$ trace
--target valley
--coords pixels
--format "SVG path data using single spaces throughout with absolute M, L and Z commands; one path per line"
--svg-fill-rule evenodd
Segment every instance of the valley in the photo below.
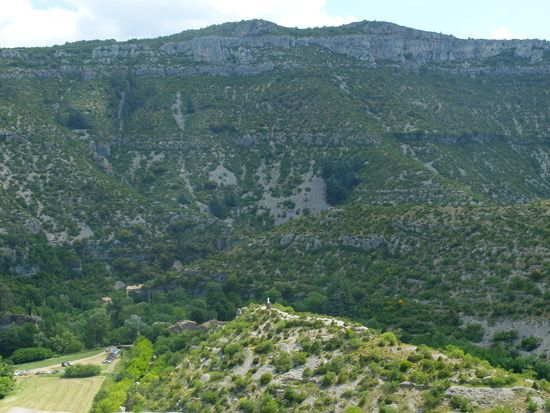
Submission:
M 258 19 L 186 31 L 166 37 L 125 41 L 84 41 L 51 47 L 0 49 L 0 398 L 0 413 L 16 406 L 51 411 L 112 413 L 123 406 L 130 411 L 450 411 L 504 412 L 548 409 L 550 370 L 550 110 L 550 42 L 535 40 L 467 40 L 381 22 L 359 22 L 337 27 L 296 30 Z M 11 363 L 39 363 L 41 359 L 88 351 L 111 343 L 135 346 L 112 373 L 84 379 L 29 377 L 17 381 L 12 394 Z M 229 322 L 224 327 L 203 332 L 175 333 L 174 324 L 187 320 Z M 67 403 L 41 398 L 38 388 L 53 396 L 68 385 Z M 269 313 L 261 309 L 268 296 L 277 306 Z

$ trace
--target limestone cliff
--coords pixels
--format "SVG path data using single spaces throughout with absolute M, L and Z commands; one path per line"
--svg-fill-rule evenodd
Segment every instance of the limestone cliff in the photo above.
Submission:
M 452 36 L 412 29 L 390 23 L 364 21 L 343 26 L 301 30 L 285 28 L 263 20 L 254 20 L 237 23 L 229 23 L 158 39 L 123 42 L 106 41 L 97 46 L 94 42 L 84 42 L 78 50 L 70 45 L 56 47 L 52 53 L 43 53 L 43 49 L 0 49 L 0 77 L 51 77 L 76 75 L 89 78 L 110 72 L 112 68 L 122 66 L 141 76 L 177 76 L 201 73 L 220 75 L 235 74 L 246 75 L 270 71 L 276 68 L 290 69 L 312 63 L 331 66 L 358 64 L 367 68 L 383 65 L 391 65 L 416 70 L 426 67 L 435 70 L 478 73 L 483 72 L 506 73 L 550 73 L 550 42 L 540 40 L 505 40 L 459 39 Z M 304 53 L 305 48 L 353 59 L 335 61 Z

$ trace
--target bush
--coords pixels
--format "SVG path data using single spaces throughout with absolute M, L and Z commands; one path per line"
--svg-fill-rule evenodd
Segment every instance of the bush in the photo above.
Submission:
M 534 336 L 530 336 L 525 338 L 521 341 L 520 348 L 525 351 L 531 351 L 539 347 L 542 342 L 542 339 L 538 337 Z
M 501 331 L 494 333 L 492 340 L 494 342 L 510 342 L 515 341 L 518 337 L 518 332 L 515 330 L 511 330 L 507 331 Z
M 41 347 L 30 347 L 26 348 L 22 348 L 15 350 L 12 354 L 10 358 L 14 364 L 19 364 L 41 360 L 53 357 L 55 354 L 50 349 Z
M 254 352 L 260 354 L 266 354 L 270 352 L 273 348 L 274 347 L 273 343 L 269 340 L 263 340 L 256 345 L 254 349 Z
M 4 362 L 0 355 L 0 399 L 4 398 L 13 388 L 13 367 L 9 365 Z
M 445 390 L 447 386 L 446 384 L 438 384 L 428 391 L 423 394 L 423 406 L 428 410 L 435 409 L 442 401 L 445 397 Z
M 239 406 L 238 404 L 239 409 L 247 413 L 251 413 L 255 411 L 256 407 L 256 403 L 252 400 L 244 398 L 241 398 L 239 402 Z
M 387 333 L 383 333 L 380 337 L 380 344 L 383 345 L 396 345 L 398 341 L 397 338 L 394 333 L 390 332 L 385 332 Z
M 469 401 L 463 397 L 459 396 L 454 396 L 451 401 L 451 405 L 455 408 L 459 410 L 461 412 L 472 412 L 473 410 L 469 403 Z
M 348 406 L 344 411 L 344 413 L 362 413 L 363 411 L 362 409 L 356 406 Z
M 275 357 L 273 363 L 277 372 L 282 373 L 289 371 L 292 367 L 292 361 L 289 353 L 284 351 L 279 354 L 279 355 Z
M 323 386 L 329 386 L 335 383 L 337 376 L 335 372 L 329 371 L 323 376 L 322 381 L 321 380 Z
M 216 392 L 212 390 L 208 390 L 201 393 L 201 400 L 206 403 L 213 404 L 215 404 L 218 398 L 218 396 Z
M 284 393 L 284 397 L 289 403 L 294 404 L 299 404 L 303 402 L 306 398 L 308 396 L 304 393 L 299 392 L 293 387 L 290 386 L 286 388 Z
M 485 332 L 483 327 L 479 324 L 475 323 L 473 324 L 468 324 L 464 329 L 462 333 L 463 337 L 473 342 L 480 342 L 483 338 Z
M 306 363 L 308 355 L 306 352 L 294 352 L 292 355 L 292 360 L 294 365 L 298 366 L 303 365 Z
M 276 413 L 278 410 L 278 405 L 277 401 L 268 395 L 265 395 L 262 399 L 260 403 L 260 412 L 263 413 Z
M 268 372 L 264 373 L 263 373 L 260 378 L 260 383 L 263 385 L 267 385 L 272 379 L 272 374 Z
M 66 378 L 75 378 L 90 377 L 95 376 L 101 373 L 101 367 L 97 365 L 91 365 L 83 364 L 81 365 L 77 365 L 69 366 L 65 371 L 63 377 Z
M 0 399 L 3 399 L 13 388 L 13 379 L 12 377 L 4 376 L 0 376 Z
M 224 347 L 223 350 L 224 355 L 231 357 L 235 354 L 243 350 L 243 348 L 240 344 L 236 343 L 231 343 L 233 344 L 229 344 Z
M 538 409 L 538 406 L 536 402 L 532 400 L 530 400 L 527 407 L 527 411 L 531 413 L 535 413 Z

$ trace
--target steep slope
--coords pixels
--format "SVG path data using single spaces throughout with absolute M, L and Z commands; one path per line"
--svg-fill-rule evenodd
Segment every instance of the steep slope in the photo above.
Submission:
M 101 247 L 111 261 L 116 254 L 107 254 L 109 241 L 126 243 L 117 231 L 143 232 L 147 239 L 133 244 L 132 249 L 149 249 L 169 223 L 208 214 L 258 229 L 305 213 L 317 212 L 350 199 L 371 203 L 400 202 L 523 202 L 549 197 L 548 108 L 550 100 L 547 84 L 549 43 L 538 41 L 493 41 L 461 40 L 384 23 L 364 22 L 336 28 L 299 30 L 283 28 L 262 20 L 221 25 L 164 38 L 122 43 L 82 42 L 51 48 L 1 50 L 0 59 L 2 173 L 2 221 L 33 226 L 33 232 L 43 232 L 51 242 L 86 239 Z M 172 261 L 188 254 L 166 253 Z M 41 175 L 49 171 L 58 172 L 52 179 Z M 101 204 L 105 212 L 98 216 L 96 205 Z M 218 232 L 229 230 L 220 222 Z M 230 243 L 228 233 L 220 245 Z M 55 189 L 43 184 L 55 181 Z
M 520 411 L 526 408 L 541 408 L 550 395 L 547 382 L 536 382 L 493 368 L 455 348 L 443 352 L 399 343 L 392 333 L 379 334 L 359 325 L 337 319 L 309 314 L 300 314 L 277 306 L 270 310 L 254 305 L 247 308 L 234 321 L 201 337 L 170 336 L 159 339 L 155 346 L 158 356 L 151 368 L 130 391 L 125 404 L 127 409 L 149 409 L 159 411 L 243 411 L 247 412 L 306 411 L 386 412 L 401 411 L 487 411 L 498 406 Z M 102 406 L 100 397 L 96 408 Z
M 225 295 L 221 305 L 258 298 L 268 291 L 301 308 L 348 315 L 374 326 L 398 328 L 405 338 L 466 338 L 488 342 L 495 331 L 487 322 L 534 323 L 548 315 L 548 202 L 550 195 L 550 131 L 549 42 L 466 40 L 375 22 L 363 22 L 335 28 L 297 30 L 257 20 L 220 25 L 163 38 L 125 42 L 80 42 L 56 47 L 0 50 L 0 270 L 10 287 L 23 282 L 42 290 L 47 279 L 101 279 L 107 294 L 117 280 L 147 282 L 147 287 L 168 291 L 180 283 L 191 296 L 204 294 L 209 281 Z M 9 311 L 47 314 L 49 304 L 40 309 L 32 289 L 10 300 Z M 545 329 L 544 319 L 539 330 L 521 324 L 514 346 Z M 549 348 L 547 338 L 536 352 Z
M 529 206 L 513 207 L 433 207 L 406 205 L 395 207 L 351 207 L 297 220 L 251 242 L 244 244 L 189 268 L 178 280 L 185 285 L 196 285 L 199 280 L 218 279 L 225 285 L 226 290 L 238 292 L 244 297 L 257 298 L 270 295 L 300 308 L 337 315 L 345 315 L 361 320 L 369 325 L 399 328 L 407 339 L 423 335 L 462 338 L 489 343 L 497 330 L 506 330 L 506 324 L 484 331 L 478 323 L 488 321 L 517 320 L 516 328 L 521 325 L 522 334 L 513 340 L 518 345 L 523 338 L 534 335 L 544 341 L 536 351 L 544 355 L 550 348 L 547 332 L 550 241 L 550 210 L 547 202 Z

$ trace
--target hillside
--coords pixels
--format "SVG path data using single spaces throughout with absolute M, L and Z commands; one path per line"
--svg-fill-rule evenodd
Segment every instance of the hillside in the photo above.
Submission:
M 517 207 L 437 206 L 359 206 L 332 210 L 319 215 L 296 220 L 260 238 L 202 262 L 182 275 L 179 282 L 190 284 L 199 280 L 219 279 L 233 291 L 252 298 L 270 295 L 307 310 L 354 317 L 370 325 L 398 328 L 408 335 L 434 334 L 434 327 L 439 327 L 446 336 L 461 337 L 460 325 L 474 324 L 488 320 L 517 320 L 528 337 L 530 330 L 545 341 L 538 351 L 543 353 L 550 349 L 544 325 L 548 328 L 548 297 L 550 242 L 550 210 L 547 202 L 534 205 Z M 476 340 L 483 341 L 482 331 Z M 485 343 L 492 338 L 486 335 Z
M 223 24 L 155 39 L 78 42 L 55 47 L 0 49 L 0 353 L 7 358 L 19 347 L 45 347 L 60 354 L 118 342 L 129 343 L 141 334 L 154 339 L 165 324 L 186 318 L 231 320 L 237 308 L 269 296 L 298 309 L 348 317 L 375 329 L 393 329 L 405 342 L 441 346 L 452 343 L 476 353 L 473 342 L 490 348 L 482 355 L 492 363 L 520 372 L 535 371 L 539 378 L 550 377 L 548 323 L 550 267 L 549 223 L 550 175 L 550 42 L 536 40 L 512 41 L 469 40 L 377 22 L 361 22 L 339 27 L 296 30 L 259 20 Z M 12 324 L 10 314 L 37 316 L 20 318 Z M 139 284 L 130 294 L 125 286 Z
M 244 309 L 243 313 L 230 323 L 204 335 L 161 337 L 154 346 L 158 356 L 150 369 L 131 390 L 125 404 L 126 409 L 164 411 L 242 411 L 246 412 L 307 411 L 385 412 L 432 411 L 520 411 L 542 409 L 546 400 L 550 400 L 548 382 L 537 382 L 490 367 L 487 363 L 463 354 L 459 349 L 449 348 L 444 352 L 436 351 L 425 346 L 417 347 L 400 343 L 392 333 L 379 334 L 355 323 L 318 315 L 297 313 L 278 306 L 270 310 L 254 305 Z M 96 409 L 106 406 L 99 400 Z
M 87 252 L 111 264 L 116 257 L 129 258 L 167 270 L 175 260 L 190 261 L 232 244 L 239 236 L 239 226 L 261 230 L 295 217 L 349 201 L 364 203 L 525 203 L 550 195 L 548 145 L 548 92 L 546 70 L 549 53 L 548 42 L 461 40 L 384 23 L 366 22 L 335 28 L 308 30 L 287 29 L 262 21 L 248 21 L 181 33 L 172 37 L 123 43 L 83 42 L 50 48 L 1 50 L 0 57 L 0 142 L 2 148 L 0 233 L 44 234 L 49 244 L 88 242 Z M 218 238 L 200 237 L 189 247 L 178 233 L 182 221 L 198 235 L 206 225 Z M 9 248 L 3 256 L 20 255 L 6 265 L 40 269 L 39 263 L 26 260 L 23 253 Z M 153 245 L 166 244 L 162 263 L 152 256 Z M 426 50 L 437 43 L 437 52 Z

